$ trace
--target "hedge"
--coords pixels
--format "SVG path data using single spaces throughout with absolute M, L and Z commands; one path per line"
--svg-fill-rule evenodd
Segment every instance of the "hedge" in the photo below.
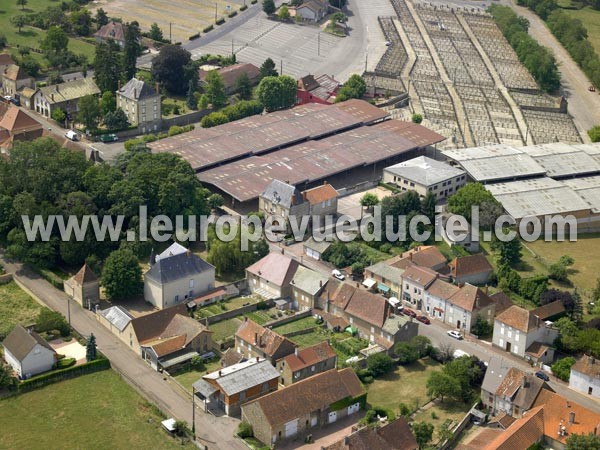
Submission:
M 229 16 L 227 17 L 231 18 L 236 16 L 237 15 L 237 11 L 233 11 L 227 15 Z
M 240 7 L 240 11 L 244 11 L 249 8 L 248 7 L 247 5 L 246 5 L 242 5 L 244 6 Z
M 216 25 L 220 25 L 224 23 L 225 21 L 225 19 L 223 18 L 219 18 L 215 23 Z
M 25 380 L 19 383 L 18 390 L 22 393 L 31 391 L 53 383 L 67 379 L 74 378 L 82 375 L 96 372 L 111 368 L 109 359 L 98 359 L 79 366 L 75 366 L 50 372 Z
M 213 30 L 214 26 L 212 25 L 210 25 L 206 27 L 203 29 L 204 34 L 205 33 L 207 33 Z
M 257 3 L 259 1 L 257 0 L 251 0 L 251 4 L 253 5 Z
M 360 403 L 360 408 L 365 410 L 366 406 L 366 402 L 367 394 L 366 392 L 360 396 L 354 397 L 349 396 L 343 399 L 337 401 L 329 405 L 329 409 L 332 411 L 338 411 L 356 403 Z
M 200 33 L 197 33 L 193 35 L 188 38 L 190 41 L 193 40 L 198 39 L 200 37 Z

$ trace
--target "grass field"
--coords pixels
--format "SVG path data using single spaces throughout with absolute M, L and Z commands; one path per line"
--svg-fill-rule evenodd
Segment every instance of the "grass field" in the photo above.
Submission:
M 0 23 L 1 33 L 5 35 L 10 47 L 25 46 L 39 49 L 41 40 L 45 37 L 47 31 L 27 26 L 22 28 L 21 33 L 9 22 L 12 16 L 23 14 L 27 14 L 44 10 L 49 6 L 59 6 L 59 3 L 51 0 L 28 0 L 27 4 L 24 11 L 18 6 L 15 1 L 4 1 L 0 10 Z M 90 62 L 94 59 L 94 45 L 79 39 L 69 38 L 69 49 L 76 54 L 85 54 Z M 31 53 L 42 65 L 45 63 L 44 58 L 40 55 L 36 53 Z
M 322 331 L 318 330 L 310 333 L 296 336 L 289 338 L 292 342 L 297 344 L 300 348 L 304 348 L 312 346 L 324 341 L 330 336 Z
M 13 280 L 9 283 L 4 285 L 0 285 L 0 341 L 13 329 L 16 324 L 23 324 L 33 322 L 37 316 L 42 307 L 26 293 L 20 289 L 18 285 Z
M 228 337 L 233 336 L 243 321 L 237 317 L 232 318 L 209 325 L 209 330 L 213 331 L 212 340 L 217 342 Z
M 49 449 L 133 449 L 150 448 L 171 449 L 184 448 L 191 449 L 196 447 L 190 444 L 183 446 L 161 429 L 160 421 L 164 419 L 111 369 L 73 379 L 60 382 L 26 394 L 0 401 L 0 421 L 3 429 L 13 431 L 0 433 L 0 448 L 38 450 Z
M 275 319 L 271 316 L 277 313 L 276 308 L 271 308 L 266 310 L 258 310 L 250 312 L 243 314 L 247 317 L 260 325 Z
M 280 334 L 284 334 L 318 326 L 315 320 L 312 316 L 309 316 L 280 326 L 274 327 L 273 330 Z
M 588 32 L 588 39 L 595 49 L 596 53 L 600 54 L 600 11 L 592 9 L 590 6 L 578 9 L 564 9 L 564 12 L 568 14 L 569 16 L 580 20 Z M 557 2 L 561 8 L 579 8 L 581 5 L 571 0 L 561 0 Z

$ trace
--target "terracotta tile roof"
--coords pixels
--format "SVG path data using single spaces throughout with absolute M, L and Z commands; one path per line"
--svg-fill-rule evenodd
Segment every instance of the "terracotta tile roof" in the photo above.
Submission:
M 260 73 L 260 69 L 255 65 L 247 63 L 240 63 L 218 69 L 217 72 L 221 77 L 226 88 L 230 88 L 235 87 L 237 80 L 242 74 L 246 74 L 251 81 L 259 79 Z M 209 71 L 200 70 L 199 75 L 200 81 L 204 82 Z
M 544 413 L 542 407 L 537 407 L 525 413 L 523 417 L 517 420 L 486 446 L 484 450 L 522 450 L 541 440 L 544 434 Z
M 355 287 L 348 283 L 343 282 L 334 278 L 330 278 L 320 296 L 323 304 L 329 299 L 330 303 L 340 308 L 345 309 L 356 289 Z
M 592 377 L 600 377 L 600 362 L 591 356 L 584 355 L 572 366 L 572 370 Z
M 265 419 L 272 428 L 282 425 L 292 420 L 320 409 L 326 408 L 334 402 L 350 397 L 354 398 L 366 393 L 352 367 L 338 371 L 334 369 L 318 374 L 279 390 L 242 405 L 242 411 L 247 408 L 260 410 Z
M 526 354 L 530 355 L 536 358 L 538 358 L 542 357 L 545 352 L 550 348 L 548 345 L 543 344 L 539 342 L 533 342 L 526 350 Z
M 93 36 L 104 40 L 125 41 L 125 26 L 121 23 L 112 21 L 107 24 L 101 27 Z
M 237 364 L 245 360 L 244 356 L 236 351 L 235 348 L 229 348 L 224 352 L 222 357 L 221 362 L 222 367 L 227 367 L 232 365 Z
M 516 419 L 509 415 L 505 412 L 501 412 L 501 413 L 491 419 L 489 422 L 490 425 L 494 424 L 498 424 L 501 428 L 506 429 L 516 421 Z
M 159 358 L 174 352 L 180 350 L 185 347 L 186 335 L 176 336 L 170 337 L 155 343 L 148 343 L 147 345 L 153 349 L 156 354 Z
M 408 257 L 403 257 L 400 255 L 398 255 L 385 261 L 387 264 L 393 267 L 400 269 L 405 270 L 413 265 L 412 260 Z
M 558 300 L 531 310 L 531 314 L 538 316 L 542 320 L 546 320 L 553 317 L 557 316 L 566 312 L 566 309 L 561 301 Z
M 492 273 L 494 269 L 483 254 L 475 254 L 467 256 L 455 258 L 451 263 L 452 275 L 455 279 L 467 276 L 485 273 Z
M 496 395 L 504 397 L 508 397 L 512 398 L 520 387 L 522 386 L 522 382 L 526 375 L 523 371 L 513 367 L 509 369 L 499 386 L 496 392 Z
M 455 294 L 461 289 L 453 284 L 444 281 L 440 279 L 436 279 L 429 287 L 427 290 L 429 294 L 443 300 L 447 300 Z
M 395 450 L 415 450 L 419 449 L 416 439 L 412 433 L 411 428 L 403 417 L 399 418 L 381 427 L 365 427 L 355 432 L 328 446 L 322 448 L 325 450 L 374 450 L 378 449 Z
M 280 287 L 288 285 L 292 279 L 299 265 L 299 263 L 289 257 L 277 252 L 272 252 L 246 269 L 246 271 L 274 284 Z
M 388 301 L 379 295 L 363 290 L 359 288 L 355 288 L 355 291 L 345 309 L 346 313 L 350 315 L 365 321 L 380 328 L 384 325 L 385 321 L 390 313 L 390 305 Z
M 0 108 L 0 114 L 2 114 L 2 118 L 0 120 L 0 127 L 6 130 L 12 135 L 28 131 L 41 131 L 43 128 L 42 124 L 17 107 L 12 105 L 3 105 Z
M 287 356 L 283 359 L 293 372 L 298 371 L 316 364 L 320 362 L 326 361 L 337 356 L 335 352 L 327 341 L 325 341 L 298 351 L 297 354 L 293 353 Z
M 414 264 L 406 269 L 403 275 L 403 280 L 408 280 L 414 283 L 426 288 L 433 283 L 433 281 L 439 276 L 436 272 L 428 268 L 424 267 L 420 267 Z
M 91 268 L 85 264 L 83 266 L 72 279 L 79 285 L 83 285 L 86 283 L 95 282 L 99 280 Z
M 335 328 L 339 327 L 342 330 L 346 328 L 350 325 L 348 321 L 345 318 L 338 316 L 325 312 L 320 312 L 320 313 L 324 319 L 329 325 L 330 327 Z
M 272 330 L 264 327 L 251 320 L 245 320 L 240 326 L 236 332 L 236 336 L 245 342 L 258 347 L 269 357 L 272 357 L 278 353 L 291 354 L 296 346 L 292 341 Z
M 447 261 L 445 257 L 436 247 L 430 246 L 421 246 L 401 254 L 403 257 L 407 257 L 416 265 L 432 269 L 435 267 L 446 265 Z
M 534 316 L 530 311 L 515 305 L 514 305 L 509 308 L 497 316 L 496 320 L 520 331 L 527 333 L 539 327 L 539 319 Z
M 297 83 L 299 89 L 304 89 L 302 90 L 310 91 L 319 87 L 320 85 L 316 80 L 314 76 L 312 75 L 306 75 L 298 80 Z
M 460 290 L 449 299 L 451 303 L 467 311 L 474 311 L 491 305 L 493 302 L 490 298 L 484 291 L 477 287 L 467 283 L 459 289 Z
M 338 197 L 338 193 L 333 186 L 327 183 L 322 185 L 302 192 L 302 194 L 311 205 L 313 205 L 327 201 Z
M 564 444 L 571 434 L 582 434 L 597 433 L 600 428 L 600 415 L 586 408 L 579 404 L 569 400 L 556 393 L 544 389 L 535 401 L 534 406 L 543 408 L 543 429 L 545 435 Z M 565 436 L 558 436 L 558 430 L 559 426 L 564 426 L 566 431 Z M 572 413 L 574 416 L 574 422 L 569 421 Z
M 504 311 L 513 305 L 512 301 L 508 295 L 501 291 L 490 295 L 490 297 L 495 304 L 495 311 L 496 315 Z
M 10 80 L 15 81 L 30 78 L 30 76 L 19 66 L 15 64 L 10 64 L 4 71 L 4 77 Z

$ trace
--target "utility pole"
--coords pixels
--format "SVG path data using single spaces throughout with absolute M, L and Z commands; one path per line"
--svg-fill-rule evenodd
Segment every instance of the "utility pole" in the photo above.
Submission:
M 169 22 L 169 42 L 172 43 L 172 22 Z
M 320 56 L 320 32 L 318 32 L 318 56 Z
M 283 75 L 283 61 L 281 58 L 280 63 L 280 75 Z
M 368 54 L 365 54 L 365 67 L 364 71 L 367 72 L 367 66 L 368 58 Z
M 192 433 L 194 441 L 196 440 L 195 425 L 195 388 L 196 387 L 192 386 Z
M 67 299 L 68 313 L 68 322 L 69 326 L 71 326 L 70 311 L 70 304 L 71 298 L 69 295 Z
M 234 53 L 234 41 L 232 38 L 231 45 L 231 54 L 233 57 Z
M 217 21 L 217 2 L 215 2 L 215 25 Z

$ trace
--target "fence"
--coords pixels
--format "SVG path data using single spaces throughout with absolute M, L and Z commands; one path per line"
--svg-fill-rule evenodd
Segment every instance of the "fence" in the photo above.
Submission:
M 288 333 L 283 334 L 283 336 L 288 338 L 306 334 L 309 334 L 318 330 L 326 328 L 326 324 L 325 323 L 323 324 L 308 328 L 290 332 Z
M 206 320 L 208 325 L 225 320 L 250 312 L 256 311 L 260 302 L 257 302 L 252 304 L 244 306 L 205 318 L 204 320 Z M 270 307 L 274 306 L 274 301 L 272 300 L 263 301 Z M 250 296 L 249 300 L 253 299 Z
M 293 315 L 284 317 L 280 319 L 274 319 L 265 323 L 263 326 L 266 328 L 271 328 L 292 322 L 312 315 L 312 310 L 307 310 Z
M 77 377 L 82 375 L 96 372 L 108 369 L 111 367 L 109 359 L 98 359 L 79 366 L 70 367 L 65 369 L 55 371 L 37 376 L 24 381 L 19 384 L 18 391 L 21 393 L 28 392 L 56 382 Z
M 198 122 L 205 116 L 212 112 L 212 110 L 205 109 L 203 110 L 195 111 L 190 113 L 172 117 L 171 118 L 163 119 L 162 124 L 162 128 L 166 130 L 172 126 L 180 126 L 187 125 Z
M 358 192 L 378 186 L 380 180 L 365 181 L 357 184 L 353 186 L 339 189 L 338 190 L 339 197 L 344 197 L 352 194 Z
M 469 411 L 452 431 L 452 436 L 438 448 L 441 450 L 446 450 L 452 448 L 459 438 L 461 434 L 466 427 L 469 423 L 471 418 L 471 410 L 469 410 Z M 480 403 L 478 402 L 473 405 L 472 409 L 476 407 Z

